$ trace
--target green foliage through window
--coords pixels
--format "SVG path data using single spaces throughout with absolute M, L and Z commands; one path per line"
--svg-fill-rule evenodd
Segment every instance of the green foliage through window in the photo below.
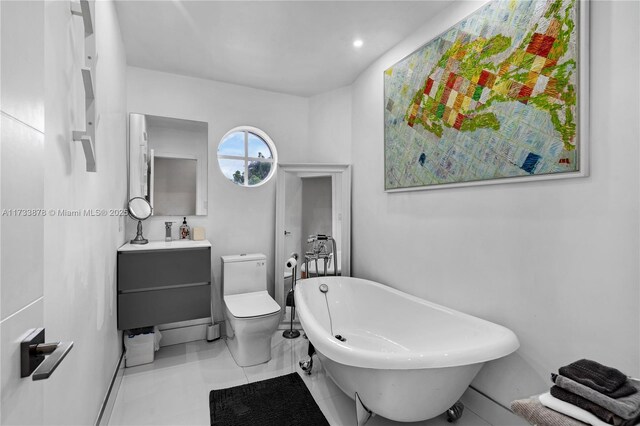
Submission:
M 269 179 L 276 162 L 274 148 L 271 142 L 267 142 L 264 138 L 251 131 L 242 129 L 227 134 L 218 147 L 218 159 L 221 170 L 225 176 L 234 183 L 241 186 L 256 186 Z M 244 150 L 241 148 L 244 141 Z M 246 170 L 247 176 L 244 175 Z

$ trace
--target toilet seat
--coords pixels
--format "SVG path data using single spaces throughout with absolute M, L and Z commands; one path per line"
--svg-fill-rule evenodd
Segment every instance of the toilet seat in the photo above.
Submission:
M 224 296 L 224 302 L 230 314 L 237 318 L 253 318 L 271 315 L 280 312 L 280 307 L 274 299 L 269 295 L 267 291 L 257 291 L 259 292 L 244 293 Z

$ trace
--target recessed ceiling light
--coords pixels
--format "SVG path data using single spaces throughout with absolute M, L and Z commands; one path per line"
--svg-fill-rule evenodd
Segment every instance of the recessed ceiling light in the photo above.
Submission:
M 363 40 L 359 39 L 355 39 L 357 40 L 354 40 L 353 45 L 354 47 L 359 48 L 363 46 Z

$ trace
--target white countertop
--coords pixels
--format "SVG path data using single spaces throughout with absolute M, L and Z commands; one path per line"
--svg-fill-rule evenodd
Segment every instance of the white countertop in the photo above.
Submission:
M 202 248 L 211 247 L 210 241 L 206 240 L 197 241 L 189 240 L 173 240 L 168 242 L 164 241 L 150 241 L 146 244 L 132 244 L 129 242 L 126 243 L 118 249 L 118 252 L 126 252 L 141 251 L 154 250 L 177 249 Z

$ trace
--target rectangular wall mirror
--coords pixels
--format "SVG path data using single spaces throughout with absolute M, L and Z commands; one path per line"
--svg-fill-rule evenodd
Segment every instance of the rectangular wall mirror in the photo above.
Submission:
M 208 129 L 208 124 L 204 122 L 156 116 L 146 114 L 130 113 L 129 118 L 129 198 L 142 197 L 151 202 L 154 216 L 190 216 L 207 214 Z

